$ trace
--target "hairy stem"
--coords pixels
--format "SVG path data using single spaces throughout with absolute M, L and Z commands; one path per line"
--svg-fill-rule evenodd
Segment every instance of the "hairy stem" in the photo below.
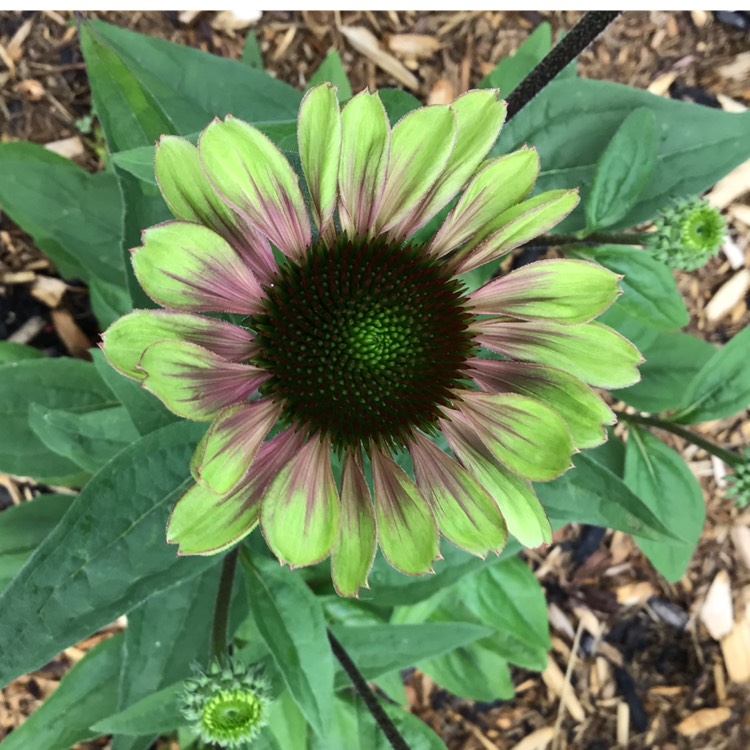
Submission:
M 239 551 L 239 547 L 235 547 L 224 558 L 215 608 L 211 644 L 211 656 L 220 659 L 227 655 L 229 614 L 233 584 L 235 575 Z
M 550 52 L 507 98 L 507 123 L 592 42 L 622 11 L 588 11 L 575 27 Z
M 711 454 L 716 456 L 730 466 L 734 466 L 742 462 L 742 457 L 724 449 L 695 432 L 672 422 L 653 416 L 648 416 L 640 414 L 631 414 L 620 411 L 615 411 L 616 416 L 626 422 L 651 426 L 670 432 L 696 445 Z
M 540 235 L 528 243 L 528 246 L 559 246 L 571 244 L 583 245 L 592 244 L 604 244 L 627 245 L 636 246 L 645 244 L 645 234 L 633 232 L 634 233 L 623 232 L 621 233 L 594 233 L 581 237 L 574 235 Z
M 385 712 L 374 693 L 368 685 L 364 677 L 341 644 L 329 630 L 328 637 L 334 654 L 349 677 L 354 687 L 394 750 L 410 750 L 408 746 L 395 725 Z

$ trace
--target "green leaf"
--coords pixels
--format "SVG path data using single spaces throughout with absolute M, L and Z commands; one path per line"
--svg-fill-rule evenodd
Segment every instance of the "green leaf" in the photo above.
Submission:
M 618 477 L 622 478 L 624 473 L 625 447 L 624 443 L 615 435 L 613 429 L 609 427 L 607 442 L 593 449 L 587 451 L 587 456 L 602 465 Z
M 0 592 L 4 589 L 25 563 L 34 551 L 60 520 L 75 499 L 74 495 L 50 494 L 37 496 L 31 501 L 10 507 L 0 513 Z
M 115 152 L 136 147 L 157 140 L 161 134 L 175 132 L 174 125 L 128 63 L 109 42 L 98 33 L 98 25 L 87 23 L 81 26 L 81 44 L 91 85 L 94 104 L 111 152 Z
M 77 412 L 60 409 L 52 409 L 36 404 L 31 404 L 29 408 L 29 425 L 36 436 L 45 446 L 58 455 L 69 459 L 86 472 L 95 473 L 116 454 L 139 438 L 139 434 L 125 408 L 120 405 L 102 409 L 85 409 Z
M 636 495 L 622 480 L 602 465 L 589 458 L 587 454 L 580 454 L 575 457 L 575 468 L 553 482 L 535 485 L 539 497 L 551 520 L 561 523 L 579 522 L 624 531 L 630 534 L 658 542 L 675 538 L 671 531 L 641 498 Z
M 319 67 L 311 77 L 308 85 L 308 89 L 326 82 L 330 82 L 338 88 L 338 98 L 341 103 L 353 97 L 352 88 L 347 75 L 339 52 L 335 49 L 331 49 Z
M 147 696 L 126 708 L 92 724 L 92 730 L 98 735 L 108 734 L 134 736 L 167 734 L 187 723 L 181 712 L 182 695 L 184 691 L 184 684 L 182 680 Z M 117 679 L 115 674 L 113 681 Z
M 597 162 L 590 194 L 585 206 L 587 232 L 616 224 L 634 208 L 640 195 L 651 179 L 657 166 L 657 155 L 659 147 L 659 135 L 655 115 L 649 108 L 639 107 L 628 114 L 616 131 Z
M 307 750 L 310 735 L 307 722 L 295 703 L 288 690 L 284 690 L 273 703 L 269 712 L 268 727 L 281 748 L 285 750 Z
M 245 43 L 243 47 L 242 62 L 250 67 L 262 71 L 264 68 L 264 64 L 262 54 L 255 31 L 249 31 L 246 37 Z
M 216 562 L 216 558 L 178 558 L 174 548 L 166 546 L 164 531 L 172 504 L 188 484 L 190 458 L 205 427 L 183 421 L 148 435 L 120 453 L 88 483 L 59 524 L 50 533 L 0 597 L 0 638 L 5 650 L 0 667 L 0 685 L 39 667 L 71 644 L 76 643 L 160 591 L 203 572 Z
M 191 663 L 205 664 L 208 658 L 211 627 L 218 583 L 218 564 L 211 570 L 154 595 L 128 614 L 128 627 L 125 635 L 124 658 L 120 674 L 117 708 L 121 711 L 165 687 L 191 675 Z M 116 737 L 113 743 L 113 750 L 130 750 L 136 747 L 149 747 L 155 738 L 152 734 L 139 737 Z M 139 727 L 138 722 L 132 722 L 135 728 Z M 180 725 L 176 723 L 170 730 Z
M 640 383 L 617 392 L 617 397 L 639 410 L 654 413 L 686 407 L 687 387 L 695 376 L 717 352 L 716 347 L 704 340 L 688 334 L 676 332 L 660 332 L 649 346 L 640 348 L 646 362 L 640 369 L 642 379 Z
M 512 92 L 552 49 L 552 26 L 547 22 L 542 22 L 513 54 L 501 60 L 494 69 L 480 81 L 479 88 L 498 88 L 503 98 L 507 98 Z
M 133 423 L 141 435 L 145 435 L 159 428 L 176 421 L 180 418 L 168 410 L 155 396 L 144 389 L 136 382 L 120 374 L 109 365 L 100 349 L 92 350 L 93 359 L 96 369 L 103 381 L 125 408 L 128 412 Z
M 302 95 L 289 85 L 243 63 L 211 55 L 196 49 L 126 30 L 97 20 L 90 23 L 96 30 L 115 50 L 177 128 L 177 132 L 183 135 L 201 130 L 214 118 L 231 114 L 248 122 L 296 119 Z
M 508 662 L 495 652 L 478 642 L 474 643 L 420 664 L 420 669 L 442 687 L 455 695 L 472 700 L 491 702 L 500 699 L 507 700 L 513 698 L 515 691 Z
M 120 239 L 122 203 L 114 176 L 108 173 L 91 174 L 70 161 L 32 143 L 0 143 L 0 203 L 7 214 L 25 231 L 31 234 L 39 248 L 47 254 L 65 279 L 81 279 L 90 284 L 95 280 L 122 289 L 125 285 L 125 264 L 117 248 Z M 101 325 L 107 325 L 128 308 L 121 299 L 110 298 L 106 305 L 99 295 L 93 297 L 95 312 Z
M 13 362 L 29 359 L 37 359 L 45 356 L 40 350 L 33 347 L 17 343 L 6 341 L 0 341 L 0 366 Z
M 656 117 L 660 140 L 656 172 L 633 208 L 613 228 L 629 227 L 648 220 L 675 198 L 703 192 L 734 168 L 750 157 L 750 113 L 735 114 L 653 95 L 646 91 L 608 82 L 575 78 L 553 81 L 506 125 L 494 150 L 495 155 L 510 152 L 526 143 L 533 144 L 539 151 L 543 170 L 537 185 L 538 191 L 579 186 L 585 205 L 594 179 L 596 163 L 627 114 L 640 107 L 648 107 Z M 583 211 L 578 210 L 554 230 L 562 234 L 582 230 L 585 225 Z
M 702 490 L 697 480 L 685 462 L 678 454 L 649 432 L 629 424 L 625 463 L 625 482 L 648 506 L 661 521 L 679 538 L 654 541 L 635 536 L 635 541 L 657 570 L 662 575 L 671 583 L 677 583 L 685 573 L 699 541 L 706 519 L 706 507 Z
M 390 624 L 348 627 L 343 625 L 332 626 L 331 630 L 366 678 L 372 679 L 396 670 L 407 668 L 424 659 L 447 652 L 492 634 L 491 627 L 461 622 L 439 622 L 416 624 Z M 337 689 L 350 685 L 350 679 L 340 669 L 335 680 Z
M 671 419 L 679 423 L 694 424 L 729 417 L 747 408 L 750 403 L 750 369 L 748 365 L 748 353 L 750 349 L 750 326 L 739 333 L 727 344 L 713 355 L 699 371 L 688 385 L 683 403 L 687 405 Z
M 621 283 L 623 294 L 617 301 L 620 309 L 636 319 L 654 328 L 669 329 L 681 328 L 688 325 L 690 318 L 683 298 L 679 291 L 671 270 L 644 250 L 622 245 L 606 245 L 591 249 L 576 249 L 574 256 L 595 261 L 624 277 Z
M 122 658 L 122 636 L 118 635 L 104 641 L 94 648 L 66 674 L 53 694 L 18 728 L 3 740 L 3 750 L 28 750 L 34 748 L 49 750 L 67 750 L 78 743 L 95 738 L 100 733 L 90 728 L 93 723 L 110 714 L 115 708 L 117 696 L 117 678 Z
M 314 730 L 321 737 L 326 736 L 332 716 L 332 704 L 334 669 L 333 657 L 328 643 L 325 618 L 321 604 L 299 575 L 280 567 L 276 561 L 255 555 L 251 558 L 243 548 L 241 555 L 252 611 L 256 624 L 280 671 L 292 696 Z
M 378 95 L 386 111 L 391 126 L 393 126 L 408 113 L 421 107 L 420 101 L 410 94 L 400 89 L 383 89 L 378 91 Z
M 384 702 L 383 708 L 394 723 L 407 744 L 410 750 L 448 750 L 442 741 L 422 720 L 398 707 Z
M 0 367 L 0 378 L 4 386 L 0 390 L 0 423 L 4 426 L 0 433 L 0 470 L 13 474 L 32 477 L 38 481 L 53 484 L 68 484 L 75 486 L 85 479 L 85 475 L 76 464 L 50 450 L 30 427 L 28 415 L 30 403 L 44 408 L 64 410 L 98 408 L 115 405 L 112 396 L 92 365 L 83 361 L 65 358 L 59 359 L 27 359 Z

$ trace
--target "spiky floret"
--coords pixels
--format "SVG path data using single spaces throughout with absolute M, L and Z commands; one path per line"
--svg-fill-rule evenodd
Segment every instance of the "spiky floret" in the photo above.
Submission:
M 206 672 L 195 666 L 193 678 L 185 681 L 185 691 L 183 695 L 183 713 L 204 742 L 231 748 L 240 746 L 252 740 L 266 723 L 270 700 L 269 685 L 263 674 L 256 668 L 248 668 L 235 660 L 220 662 L 214 659 Z
M 656 231 L 648 236 L 648 243 L 657 259 L 661 260 L 671 267 L 689 271 L 702 267 L 718 252 L 726 234 L 726 225 L 720 213 L 700 198 L 678 200 L 654 221 Z
M 301 262 L 287 264 L 280 272 L 273 287 L 268 289 L 263 312 L 252 319 L 259 355 L 251 362 L 272 374 L 261 392 L 282 401 L 287 422 L 330 439 L 335 448 L 348 448 L 372 442 L 391 447 L 403 445 L 415 429 L 432 430 L 463 378 L 465 365 L 475 347 L 468 328 L 473 316 L 464 309 L 461 283 L 446 272 L 445 266 L 416 246 L 400 246 L 384 240 L 358 241 L 344 239 L 330 246 L 316 243 Z

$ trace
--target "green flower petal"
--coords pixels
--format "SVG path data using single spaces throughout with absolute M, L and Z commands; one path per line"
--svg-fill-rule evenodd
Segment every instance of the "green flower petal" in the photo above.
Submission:
M 444 453 L 425 437 L 418 434 L 413 441 L 411 450 L 418 486 L 431 505 L 442 535 L 457 546 L 473 554 L 484 557 L 490 552 L 499 553 L 506 544 L 508 533 L 502 516 L 496 503 L 481 484 L 453 459 Z
M 158 397 L 172 411 L 180 416 L 197 421 L 210 421 L 222 409 L 246 401 L 269 376 L 266 372 L 256 367 L 228 362 L 200 346 L 178 341 L 158 341 L 147 348 L 138 365 L 146 374 L 143 387 Z
M 341 161 L 339 175 L 340 208 L 339 213 L 342 226 L 349 236 L 366 236 L 371 233 L 384 185 L 390 146 L 390 129 L 386 112 L 377 94 L 371 94 L 364 91 L 352 99 L 341 111 L 342 136 Z
M 458 454 L 462 462 L 493 497 L 499 506 L 507 525 L 508 531 L 525 547 L 533 548 L 552 541 L 552 529 L 545 511 L 528 482 L 499 466 L 488 456 L 479 451 L 461 450 Z
M 475 314 L 504 315 L 528 319 L 545 319 L 564 324 L 575 324 L 589 322 L 609 307 L 619 295 L 618 276 L 599 264 L 578 260 L 548 260 L 536 262 L 518 269 L 488 284 L 470 296 L 470 304 Z
M 264 399 L 259 401 L 239 405 L 223 410 L 217 417 L 200 447 L 200 461 L 196 470 L 198 479 L 219 494 L 225 494 L 233 489 L 248 471 L 261 445 L 280 415 L 282 406 L 269 399 Z
M 300 257 L 311 241 L 311 230 L 303 197 L 296 174 L 283 155 L 266 136 L 242 121 L 228 116 L 224 122 L 216 120 L 204 130 L 199 142 L 199 153 L 209 180 L 234 209 L 240 212 L 275 245 L 285 254 L 291 257 Z
M 605 425 L 613 424 L 615 420 L 613 413 L 599 395 L 582 381 L 574 376 L 555 368 L 518 362 L 476 359 L 471 362 L 472 378 L 485 390 L 492 392 L 509 391 L 533 398 L 545 404 L 562 416 L 572 435 L 575 446 L 579 449 L 589 448 L 602 444 L 606 439 Z
M 157 145 L 155 156 L 155 172 L 160 189 L 173 215 L 180 220 L 200 223 L 211 229 L 228 241 L 248 262 L 253 271 L 265 282 L 270 280 L 277 267 L 267 240 L 255 231 L 225 204 L 209 181 L 203 169 L 197 148 L 184 138 L 168 135 L 162 137 Z
M 376 219 L 376 232 L 381 233 L 395 226 L 423 200 L 445 169 L 454 150 L 456 138 L 456 115 L 450 108 L 442 106 L 429 106 L 411 112 L 398 122 L 392 133 L 390 154 L 382 200 Z
M 109 363 L 117 370 L 128 377 L 141 380 L 146 374 L 137 367 L 145 350 L 154 343 L 167 340 L 180 341 L 197 344 L 228 360 L 239 361 L 249 358 L 253 351 L 253 336 L 246 330 L 228 323 L 198 315 L 157 310 L 137 310 L 116 321 L 102 336 L 102 349 Z
M 484 320 L 476 324 L 478 342 L 489 349 L 511 358 L 548 365 L 567 371 L 591 385 L 610 389 L 626 387 L 640 381 L 640 375 L 637 368 L 644 360 L 634 345 L 611 328 L 598 323 L 591 323 L 573 326 L 559 325 L 551 322 L 537 323 L 533 322 L 525 323 Z
M 343 471 L 341 497 L 341 529 L 335 546 L 332 553 L 332 577 L 334 586 L 339 595 L 348 597 L 357 596 L 359 588 L 367 585 L 367 577 L 374 559 L 376 548 L 376 526 L 374 510 L 369 491 L 362 469 L 350 452 L 346 457 Z
M 310 90 L 302 101 L 298 124 L 298 138 L 301 161 L 311 198 L 313 215 L 322 234 L 332 219 L 336 202 L 340 156 L 342 140 L 342 128 L 336 89 L 329 84 L 323 84 Z
M 461 189 L 474 174 L 499 136 L 506 114 L 506 103 L 498 98 L 497 90 L 480 90 L 467 92 L 450 105 L 457 118 L 455 147 L 445 169 L 433 187 L 413 212 L 406 216 L 392 232 L 395 239 L 405 240 L 432 219 Z
M 429 252 L 440 257 L 464 244 L 469 251 L 499 229 L 498 217 L 527 196 L 533 188 L 540 170 L 539 157 L 535 149 L 523 149 L 492 161 L 472 180 L 430 244 Z
M 194 485 L 178 501 L 172 513 L 167 529 L 167 542 L 179 545 L 178 554 L 183 555 L 209 555 L 219 553 L 239 541 L 252 531 L 257 524 L 258 518 L 258 505 L 248 506 L 246 502 L 247 490 L 222 496 L 201 485 Z
M 573 211 L 579 201 L 578 191 L 555 190 L 543 193 L 519 204 L 501 214 L 496 221 L 501 227 L 480 244 L 471 243 L 469 247 L 462 249 L 451 261 L 457 275 L 464 274 L 489 262 L 496 260 L 514 249 L 554 227 Z
M 261 514 L 261 526 L 267 542 L 278 559 L 294 568 L 318 563 L 328 556 L 339 534 L 339 498 L 330 463 L 330 443 L 314 437 L 286 465 L 269 487 L 262 501 Z
M 536 400 L 515 394 L 492 394 L 472 392 L 466 394 L 461 403 L 462 414 L 497 461 L 523 477 L 536 481 L 548 481 L 559 476 L 572 466 L 571 457 L 575 449 L 570 431 L 561 416 L 548 407 Z
M 230 312 L 246 315 L 257 313 L 264 294 L 255 276 L 231 246 L 221 237 L 211 230 L 201 225 L 179 222 L 172 222 L 151 228 L 144 233 L 144 245 L 134 251 L 132 258 L 135 273 L 143 289 L 158 304 L 171 309 L 199 312 Z
M 415 484 L 391 458 L 374 447 L 371 455 L 375 492 L 375 503 L 379 543 L 386 560 L 397 569 L 409 575 L 419 575 L 431 572 L 434 561 L 439 557 L 438 535 L 435 520 L 428 504 Z

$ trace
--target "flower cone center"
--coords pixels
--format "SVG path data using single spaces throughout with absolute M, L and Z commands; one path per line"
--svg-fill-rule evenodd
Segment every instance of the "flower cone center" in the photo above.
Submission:
M 430 429 L 437 422 L 441 407 L 448 404 L 463 375 L 463 368 L 474 347 L 467 331 L 470 316 L 463 307 L 460 283 L 447 274 L 438 262 L 426 257 L 420 248 L 395 246 L 381 241 L 361 242 L 342 241 L 330 247 L 321 243 L 314 246 L 301 263 L 288 263 L 268 289 L 264 313 L 253 318 L 260 353 L 256 361 L 272 374 L 264 392 L 283 402 L 286 420 L 331 438 L 336 448 L 375 442 L 386 445 L 401 445 L 415 428 Z
M 210 731 L 214 737 L 229 740 L 239 739 L 245 736 L 260 723 L 262 712 L 262 705 L 254 696 L 243 690 L 223 691 L 211 699 L 206 705 L 203 717 L 203 723 Z

